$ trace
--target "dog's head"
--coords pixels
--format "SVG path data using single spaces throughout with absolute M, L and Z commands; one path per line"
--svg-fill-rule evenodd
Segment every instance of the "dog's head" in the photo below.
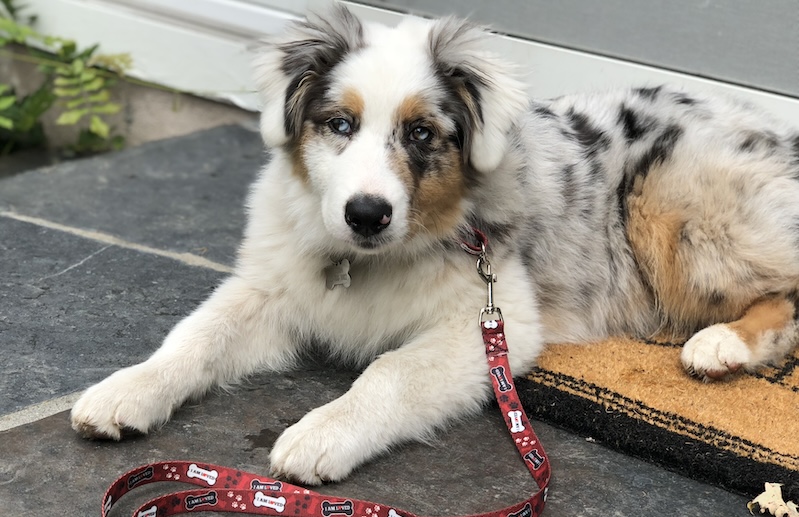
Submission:
M 363 24 L 342 6 L 325 17 L 315 17 L 293 24 L 285 34 L 269 42 L 256 62 L 257 83 L 265 99 L 260 128 L 267 146 L 283 148 L 291 158 L 294 175 L 319 196 L 324 227 L 331 236 L 363 252 L 374 252 L 417 236 L 442 238 L 461 224 L 468 207 L 468 190 L 481 182 L 479 176 L 498 168 L 508 148 L 509 131 L 529 102 L 520 83 L 514 79 L 508 66 L 481 50 L 486 32 L 464 21 L 453 19 L 434 21 L 408 19 L 395 28 Z

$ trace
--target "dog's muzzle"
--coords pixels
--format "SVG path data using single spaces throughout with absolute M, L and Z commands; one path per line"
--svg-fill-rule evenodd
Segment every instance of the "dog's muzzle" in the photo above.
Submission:
M 365 195 L 355 197 L 348 201 L 345 207 L 345 221 L 352 231 L 364 238 L 368 238 L 378 234 L 387 228 L 391 222 L 392 212 L 392 206 L 383 198 L 375 196 Z

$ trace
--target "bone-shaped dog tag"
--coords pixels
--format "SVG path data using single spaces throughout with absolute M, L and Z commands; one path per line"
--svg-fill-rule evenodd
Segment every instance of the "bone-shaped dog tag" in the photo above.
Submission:
M 347 259 L 342 259 L 341 261 L 328 266 L 324 270 L 326 277 L 326 283 L 327 289 L 332 290 L 338 286 L 343 286 L 344 288 L 348 288 L 351 282 L 351 278 L 349 274 L 350 264 Z

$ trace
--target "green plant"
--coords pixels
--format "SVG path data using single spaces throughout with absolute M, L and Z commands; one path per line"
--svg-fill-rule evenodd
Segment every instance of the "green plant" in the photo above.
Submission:
M 0 55 L 37 64 L 44 78 L 41 84 L 29 95 L 18 95 L 10 84 L 0 82 L 0 156 L 22 148 L 43 145 L 45 137 L 41 122 L 42 115 L 52 108 L 59 111 L 55 124 L 78 127 L 77 141 L 68 148 L 70 152 L 79 155 L 120 148 L 124 143 L 123 136 L 115 135 L 107 117 L 120 111 L 121 106 L 111 99 L 111 88 L 132 64 L 127 54 L 109 55 L 99 54 L 97 45 L 81 50 L 73 40 L 40 34 L 29 25 L 19 21 L 20 7 L 12 0 L 1 0 L 0 19 Z M 35 22 L 35 17 L 28 17 L 28 23 Z

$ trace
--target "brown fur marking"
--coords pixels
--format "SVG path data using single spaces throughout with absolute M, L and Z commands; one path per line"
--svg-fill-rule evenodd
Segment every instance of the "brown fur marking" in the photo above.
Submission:
M 627 226 L 628 238 L 636 260 L 643 276 L 651 288 L 664 319 L 663 331 L 669 332 L 676 338 L 685 338 L 700 328 L 714 323 L 730 321 L 740 317 L 747 306 L 752 303 L 752 298 L 746 298 L 745 293 L 720 290 L 710 279 L 704 282 L 695 280 L 702 275 L 689 270 L 691 254 L 697 252 L 685 237 L 685 225 L 691 216 L 680 212 L 679 208 L 664 208 L 646 179 L 636 183 L 633 195 L 628 198 L 628 217 Z
M 472 95 L 464 85 L 460 85 L 456 87 L 456 93 L 465 105 L 474 124 L 482 123 L 482 115 L 481 110 L 476 98 Z
M 414 197 L 414 204 L 417 222 L 429 232 L 435 235 L 443 235 L 455 226 L 460 219 L 461 202 L 465 192 L 465 186 L 460 154 L 456 149 L 450 148 L 437 157 L 434 173 L 422 179 Z
M 730 328 L 742 339 L 753 352 L 757 346 L 759 338 L 764 332 L 771 330 L 780 330 L 786 327 L 794 318 L 795 309 L 792 302 L 783 297 L 769 297 L 758 301 L 748 308 L 740 319 L 729 324 Z
M 356 89 L 349 88 L 343 92 L 340 106 L 342 110 L 346 112 L 358 120 L 362 118 L 364 111 L 364 100 L 360 93 Z
M 422 118 L 428 117 L 431 112 L 430 108 L 426 101 L 421 96 L 413 95 L 404 99 L 395 112 L 395 124 L 399 127 L 403 127 L 404 125 Z
M 403 184 L 410 197 L 413 198 L 415 192 L 418 187 L 419 181 L 412 172 L 407 162 L 407 156 L 400 143 L 396 142 L 389 151 L 389 160 L 391 163 L 391 169 L 396 173 Z
M 306 184 L 309 182 L 309 172 L 302 153 L 306 142 L 310 139 L 312 131 L 314 131 L 311 123 L 305 123 L 301 131 L 299 139 L 295 142 L 294 142 L 290 152 L 290 156 L 292 163 L 292 173 Z
M 412 199 L 415 197 L 415 193 L 419 185 L 419 179 L 415 177 L 407 162 L 407 157 L 401 143 L 403 133 L 407 124 L 417 120 L 428 112 L 428 108 L 424 100 L 419 95 L 412 95 L 405 98 L 397 108 L 394 115 L 394 126 L 396 129 L 397 140 L 393 144 L 390 154 L 393 168 L 399 176 L 407 191 Z M 412 227 L 411 232 L 416 234 L 417 228 Z
M 463 174 L 460 153 L 454 148 L 435 151 L 434 168 L 429 174 L 421 178 L 417 178 L 410 169 L 407 155 L 401 145 L 397 144 L 390 152 L 392 168 L 403 183 L 411 199 L 412 211 L 411 215 L 412 223 L 410 231 L 412 235 L 422 231 L 440 236 L 445 234 L 459 222 L 461 202 L 465 192 L 465 179 Z
M 627 226 L 628 237 L 637 262 L 642 272 L 652 289 L 662 310 L 669 315 L 676 313 L 681 316 L 684 311 L 681 307 L 685 289 L 685 275 L 678 256 L 679 241 L 684 222 L 678 213 L 662 213 L 654 211 L 647 205 L 645 198 L 636 196 L 629 199 L 629 218 Z
M 462 198 L 465 194 L 465 182 L 460 151 L 444 137 L 445 132 L 441 126 L 433 117 L 434 109 L 421 95 L 408 96 L 398 107 L 394 117 L 400 141 L 404 138 L 407 125 L 422 119 L 437 132 L 438 137 L 429 150 L 430 171 L 421 178 L 416 177 L 411 170 L 406 152 L 401 143 L 396 142 L 392 151 L 392 161 L 412 200 L 412 232 L 425 231 L 435 235 L 444 235 L 458 223 Z

